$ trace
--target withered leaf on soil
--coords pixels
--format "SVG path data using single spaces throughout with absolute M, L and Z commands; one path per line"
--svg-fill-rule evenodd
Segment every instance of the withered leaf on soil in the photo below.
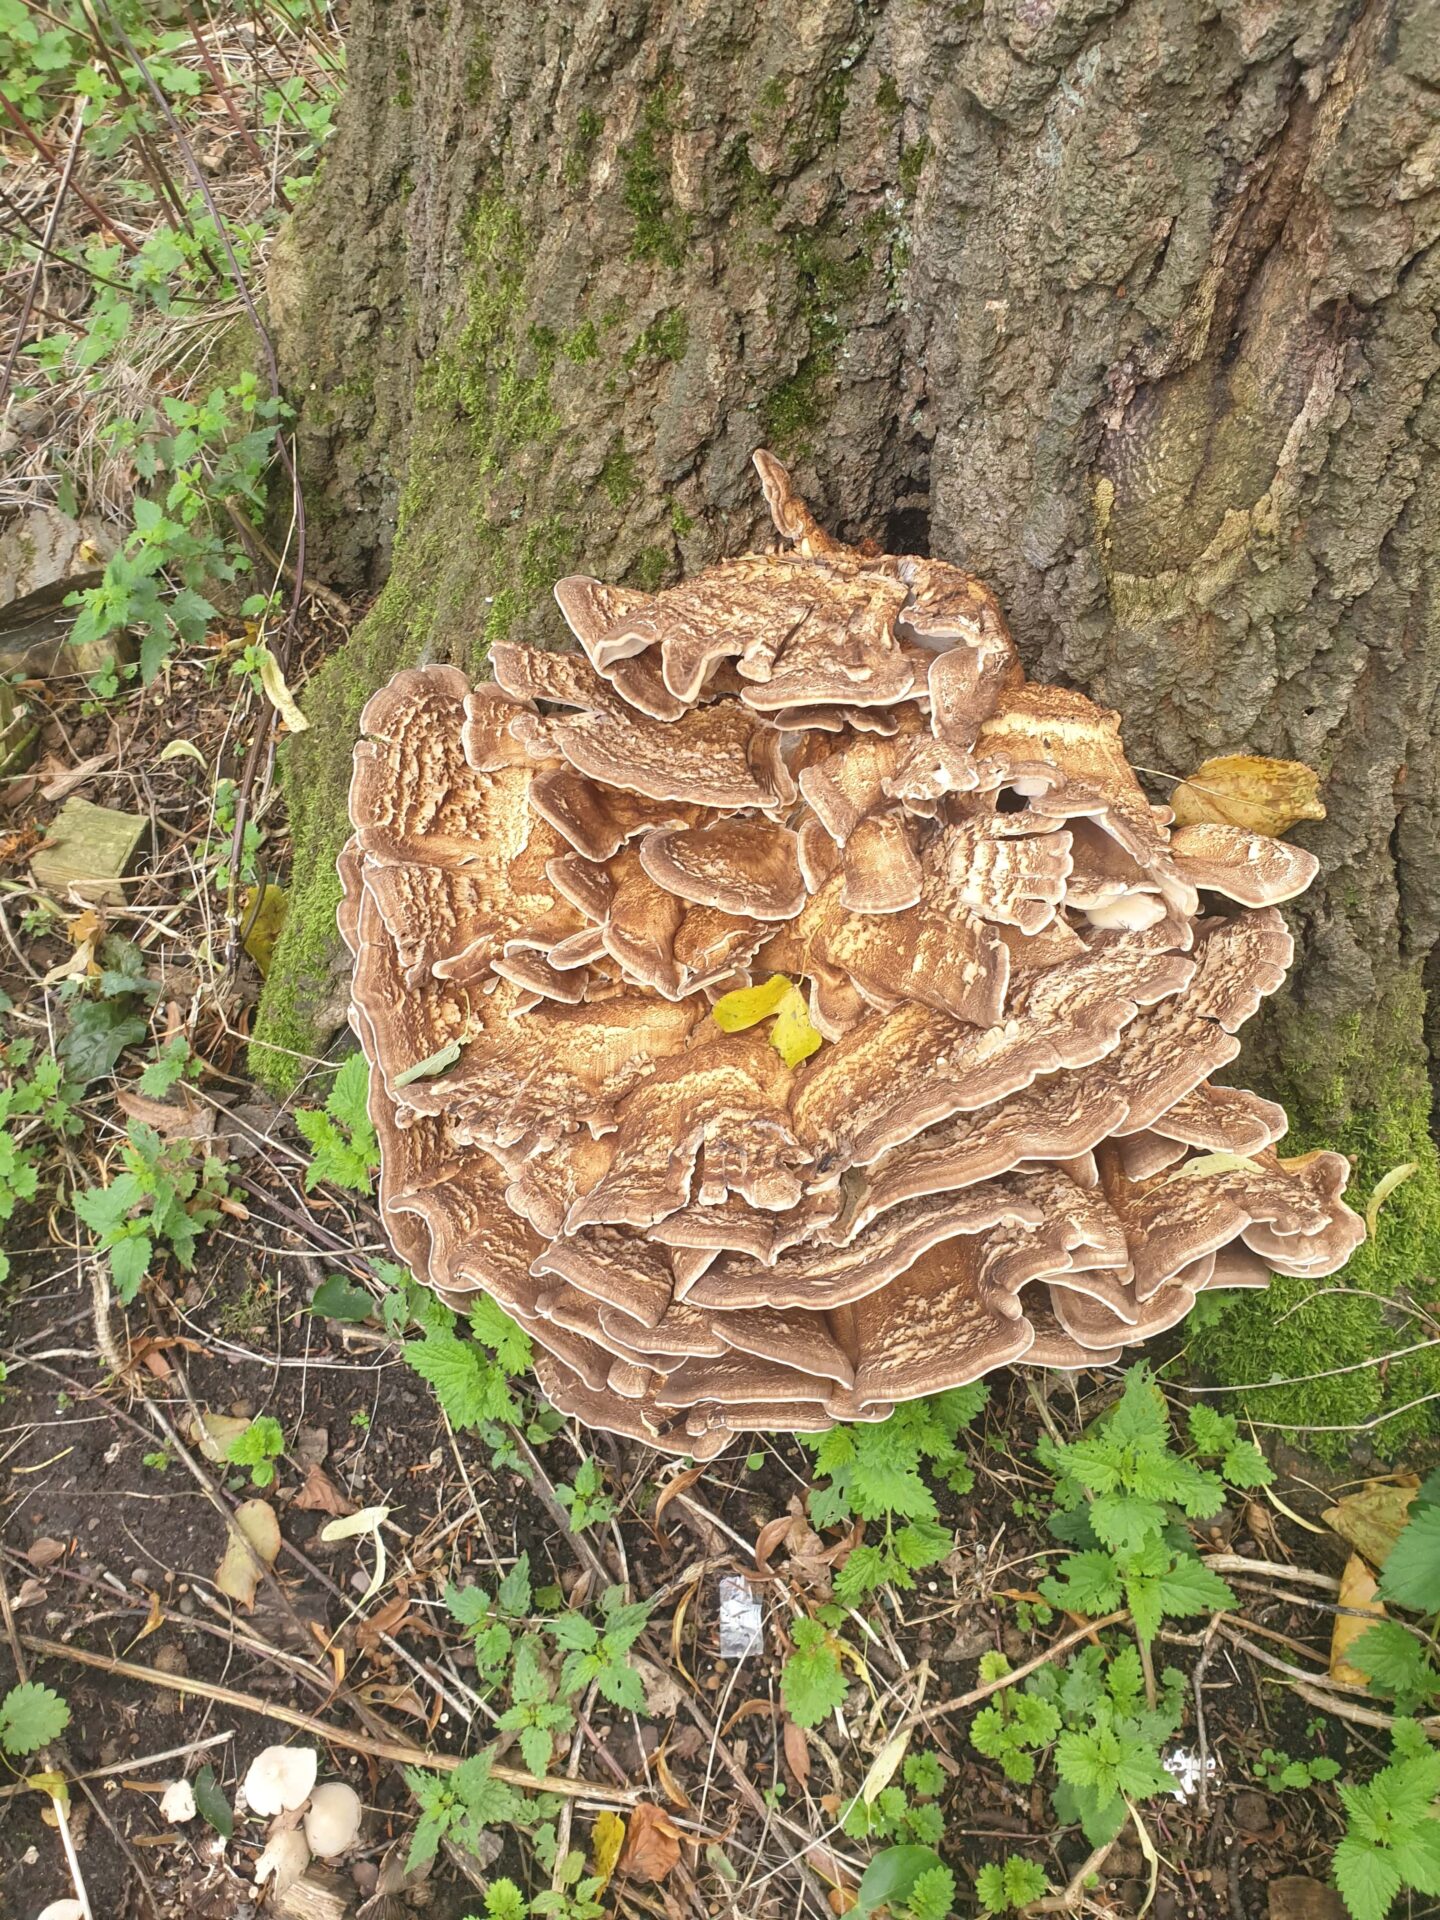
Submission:
M 802 1789 L 808 1781 L 812 1765 L 805 1731 L 794 1722 L 786 1719 L 783 1730 L 783 1750 L 786 1763 Z
M 217 1570 L 216 1583 L 222 1592 L 249 1610 L 253 1610 L 255 1593 L 262 1576 L 262 1569 L 273 1566 L 281 1545 L 279 1524 L 273 1508 L 266 1501 L 255 1499 L 243 1502 L 235 1509 L 225 1551 Z
M 42 1570 L 64 1557 L 67 1550 L 65 1543 L 51 1537 L 42 1535 L 37 1537 L 26 1551 L 26 1557 L 34 1567 Z
M 642 1802 L 631 1812 L 628 1828 L 615 1870 L 623 1876 L 654 1883 L 663 1880 L 678 1862 L 680 1855 L 681 1833 L 664 1811 L 654 1803 Z
M 303 1486 L 295 1495 L 292 1503 L 295 1508 L 306 1511 L 320 1511 L 339 1517 L 355 1512 L 354 1503 L 349 1500 L 317 1463 L 310 1463 Z

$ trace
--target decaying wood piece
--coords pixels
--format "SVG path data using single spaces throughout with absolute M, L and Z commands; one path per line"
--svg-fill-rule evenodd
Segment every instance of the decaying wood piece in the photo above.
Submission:
M 357 752 L 340 928 L 355 957 L 351 1021 L 372 1064 L 371 1110 L 382 1145 L 381 1206 L 399 1255 L 453 1303 L 487 1291 L 538 1343 L 540 1385 L 564 1411 L 662 1447 L 709 1458 L 744 1428 L 820 1429 L 836 1419 L 882 1419 L 897 1402 L 960 1385 L 1013 1361 L 1067 1368 L 1107 1360 L 1180 1320 L 1203 1289 L 1334 1272 L 1362 1239 L 1339 1154 L 1278 1155 L 1284 1113 L 1207 1077 L 1235 1056 L 1235 1031 L 1283 981 L 1292 943 L 1275 908 L 1314 878 L 1315 860 L 1299 849 L 1232 826 L 1172 827 L 1126 762 L 1118 718 L 1072 691 L 1026 683 L 997 605 L 981 583 L 940 561 L 861 553 L 822 533 L 771 455 L 758 456 L 765 496 L 788 552 L 741 556 L 655 595 L 570 578 L 556 595 L 583 651 L 568 656 L 497 646 L 494 686 L 473 689 L 450 667 L 407 670 L 369 703 Z M 789 1066 L 760 1026 L 726 1032 L 710 1011 L 723 994 L 779 975 L 799 985 L 824 1045 Z

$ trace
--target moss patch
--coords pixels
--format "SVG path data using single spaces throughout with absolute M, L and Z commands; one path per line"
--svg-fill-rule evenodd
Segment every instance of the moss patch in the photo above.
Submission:
M 532 253 L 523 223 L 503 202 L 487 196 L 476 207 L 469 231 L 467 298 L 448 345 L 428 368 L 418 390 L 390 578 L 371 612 L 308 686 L 303 700 L 312 728 L 286 742 L 282 766 L 290 814 L 293 860 L 289 911 L 255 1030 L 249 1065 L 257 1081 L 281 1093 L 294 1087 L 342 1005 L 344 980 L 334 920 L 340 894 L 334 861 L 349 832 L 346 808 L 351 753 L 365 701 L 393 672 L 422 660 L 451 660 L 475 674 L 494 639 L 508 635 L 546 601 L 550 583 L 572 563 L 579 544 L 576 526 L 564 510 L 527 513 L 525 472 L 547 457 L 560 423 L 549 390 L 559 344 L 551 332 L 524 324 L 525 272 Z
M 655 88 L 646 105 L 634 136 L 621 150 L 621 197 L 632 221 L 631 255 L 639 260 L 655 260 L 674 269 L 681 265 L 688 235 L 688 223 L 684 214 L 672 204 L 670 189 L 668 147 L 670 83 L 663 83 Z
M 1367 1012 L 1331 1021 L 1282 1003 L 1270 1016 L 1255 1080 L 1291 1113 L 1291 1129 L 1280 1150 L 1288 1155 L 1327 1146 L 1352 1158 L 1351 1203 L 1363 1212 L 1379 1180 L 1394 1167 L 1412 1161 L 1418 1170 L 1384 1202 L 1374 1235 L 1340 1274 L 1321 1281 L 1276 1277 L 1267 1293 L 1203 1296 L 1192 1321 L 1191 1356 L 1207 1373 L 1228 1386 L 1296 1377 L 1370 1361 L 1424 1339 L 1427 1328 L 1399 1304 L 1406 1298 L 1432 1307 L 1440 1298 L 1440 1164 L 1429 1129 L 1430 1099 L 1422 1037 L 1425 998 L 1417 977 L 1402 974 Z M 1440 1352 L 1432 1350 L 1386 1366 L 1358 1365 L 1356 1371 L 1292 1386 L 1267 1387 L 1241 1396 L 1250 1415 L 1288 1427 L 1353 1427 L 1440 1389 Z M 1366 1430 L 1366 1437 L 1385 1458 L 1437 1430 L 1433 1405 L 1413 1408 Z M 1298 1443 L 1328 1460 L 1344 1457 L 1352 1436 L 1337 1432 L 1297 1434 Z

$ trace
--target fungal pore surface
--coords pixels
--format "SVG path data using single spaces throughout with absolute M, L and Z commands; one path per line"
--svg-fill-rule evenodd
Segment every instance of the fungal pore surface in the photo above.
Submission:
M 1110 1360 L 1182 1319 L 1201 1291 L 1333 1272 L 1363 1237 L 1337 1153 L 1278 1154 L 1283 1110 L 1213 1079 L 1238 1053 L 1237 1031 L 1284 978 L 1293 946 L 1276 906 L 1302 891 L 1317 868 L 1308 851 L 1231 825 L 1176 826 L 1143 792 L 1124 754 L 1118 717 L 1072 691 L 1026 681 L 996 600 L 978 580 L 941 560 L 863 553 L 822 532 L 774 458 L 755 460 L 783 550 L 734 558 L 656 594 L 572 577 L 555 589 L 578 652 L 495 644 L 490 684 L 438 665 L 402 672 L 366 706 L 355 761 L 340 927 L 355 959 L 351 1020 L 371 1065 L 371 1112 L 382 1145 L 381 1208 L 398 1256 L 455 1308 L 483 1289 L 533 1336 L 544 1393 L 580 1420 L 704 1459 L 744 1429 L 821 1430 L 1020 1362 L 1066 1369 Z

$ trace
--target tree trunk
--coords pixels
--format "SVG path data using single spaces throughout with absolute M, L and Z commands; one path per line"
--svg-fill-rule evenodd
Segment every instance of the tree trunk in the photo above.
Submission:
M 1121 710 L 1131 759 L 1155 771 L 1154 796 L 1209 754 L 1242 750 L 1301 759 L 1321 770 L 1329 818 L 1298 833 L 1323 859 L 1323 878 L 1297 910 L 1298 968 L 1246 1065 L 1292 1105 L 1297 1136 L 1355 1153 L 1359 1192 L 1396 1163 L 1417 1162 L 1351 1277 L 1423 1294 L 1440 1265 L 1440 1184 L 1429 1139 L 1424 977 L 1440 938 L 1435 560 L 1439 539 L 1440 3 L 1424 0 L 1003 0 L 945 5 L 911 0 L 612 0 L 353 3 L 348 103 L 320 183 L 272 261 L 271 310 L 300 427 L 314 563 L 346 589 L 382 588 L 371 613 L 307 691 L 312 730 L 288 749 L 295 895 L 257 1041 L 310 1052 L 335 1007 L 334 879 L 351 742 L 363 699 L 401 662 L 442 657 L 478 672 L 496 635 L 560 639 L 549 583 L 569 569 L 654 585 L 763 537 L 750 451 L 767 443 L 791 463 L 821 518 L 841 532 L 963 561 L 998 591 L 1029 667 Z M 1201 1344 L 1233 1377 L 1315 1369 L 1420 1337 L 1367 1301 L 1337 1294 L 1276 1330 L 1274 1307 L 1231 1309 Z M 1356 1418 L 1382 1404 L 1370 1373 L 1339 1379 L 1318 1398 Z M 1394 1372 L 1389 1405 L 1431 1383 L 1420 1360 Z M 1271 1401 L 1289 1420 L 1318 1403 L 1314 1392 Z M 288 1058 L 256 1048 L 266 1078 Z

